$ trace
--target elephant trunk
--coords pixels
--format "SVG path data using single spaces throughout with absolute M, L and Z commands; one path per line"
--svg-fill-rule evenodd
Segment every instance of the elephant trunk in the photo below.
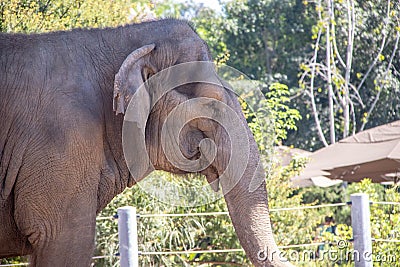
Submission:
M 252 263 L 256 266 L 293 266 L 283 258 L 274 240 L 271 224 L 268 206 L 268 201 L 265 180 L 265 173 L 261 165 L 259 153 L 257 145 L 248 127 L 247 131 L 249 142 L 249 160 L 243 174 L 237 183 L 232 188 L 221 180 L 221 185 L 233 224 L 241 244 Z

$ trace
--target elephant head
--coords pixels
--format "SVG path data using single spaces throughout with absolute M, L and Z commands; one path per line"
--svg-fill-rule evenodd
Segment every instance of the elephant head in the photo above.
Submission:
M 257 145 L 243 115 L 237 97 L 216 75 L 211 63 L 211 58 L 207 45 L 198 37 L 190 39 L 170 40 L 146 44 L 132 52 L 124 61 L 115 77 L 114 90 L 114 110 L 117 114 L 126 113 L 124 126 L 129 130 L 123 144 L 134 148 L 136 162 L 127 161 L 135 181 L 139 181 L 155 169 L 180 174 L 195 172 L 204 174 L 214 190 L 218 190 L 220 185 L 226 201 L 233 224 L 242 246 L 255 266 L 289 266 L 280 257 L 278 248 L 274 240 L 268 209 L 267 192 L 265 186 L 265 174 L 261 167 Z M 209 83 L 198 81 L 207 76 Z M 182 80 L 187 82 L 173 84 L 177 80 Z M 196 67 L 192 68 L 189 62 L 195 62 Z M 152 82 L 151 76 L 157 77 L 156 82 Z M 238 152 L 244 157 L 235 157 Z M 175 69 L 171 75 L 171 66 Z M 243 168 L 237 173 L 236 168 Z

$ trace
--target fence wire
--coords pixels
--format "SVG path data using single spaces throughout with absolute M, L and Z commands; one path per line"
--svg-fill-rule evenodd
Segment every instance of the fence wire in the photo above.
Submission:
M 229 215 L 229 212 L 204 212 L 202 213 L 191 213 L 169 214 L 136 214 L 141 218 L 166 217 L 182 217 L 203 216 L 214 216 Z M 335 203 L 331 204 L 325 204 L 310 206 L 303 206 L 284 208 L 271 208 L 270 211 L 271 212 L 287 211 L 298 210 L 313 209 L 329 207 L 335 207 L 346 206 L 349 204 L 345 203 Z M 115 216 L 104 216 L 102 217 L 97 217 L 96 219 L 97 221 L 106 220 L 110 220 L 118 218 Z
M 30 264 L 28 263 L 19 263 L 15 264 L 1 264 L 0 266 L 3 267 L 19 266 L 26 266 Z
M 138 214 L 138 217 L 142 218 L 163 217 L 179 217 L 202 216 L 212 216 L 229 215 L 229 213 L 227 212 L 204 212 L 202 213 L 191 213 L 169 214 Z M 329 207 L 335 207 L 346 206 L 350 204 L 348 203 L 335 203 L 331 204 L 325 204 L 310 206 L 303 206 L 284 208 L 271 208 L 270 211 L 271 212 L 287 211 L 298 210 L 313 209 Z M 375 202 L 370 202 L 371 204 L 390 205 L 400 205 L 400 202 L 385 202 L 373 201 Z M 97 217 L 96 220 L 98 221 L 105 220 L 109 220 L 116 219 L 116 216 L 105 216 L 101 217 Z
M 212 253 L 223 253 L 242 252 L 245 250 L 241 249 L 225 249 L 223 250 L 200 250 L 178 251 L 163 251 L 158 252 L 154 251 L 140 252 L 140 256 L 163 255 L 191 254 L 195 253 L 199 254 Z M 180 217 L 203 216 L 214 216 L 229 215 L 229 212 L 205 212 L 201 213 L 193 213 L 171 214 L 138 214 L 138 217 L 143 218 L 170 217 Z M 335 207 L 346 206 L 350 203 L 334 203 L 332 204 L 325 204 L 310 206 L 303 206 L 284 208 L 271 208 L 270 212 L 289 211 L 298 210 L 313 209 L 329 207 Z M 324 243 L 309 243 L 308 244 L 304 244 L 281 246 L 277 246 L 282 249 L 316 246 L 326 244 Z M 372 240 L 375 242 L 389 242 L 400 243 L 400 240 L 392 239 L 387 239 L 373 238 Z M 400 202 L 388 202 L 374 201 L 370 204 L 391 205 L 400 205 Z M 117 218 L 117 216 L 101 216 L 96 218 L 96 221 L 107 220 L 112 220 Z M 29 263 L 18 263 L 16 264 L 0 264 L 1 267 L 27 266 Z M 119 257 L 116 255 L 101 255 L 91 258 L 95 260 L 113 257 Z
M 159 255 L 166 256 L 171 255 L 194 254 L 220 253 L 225 253 L 244 252 L 244 249 L 221 249 L 219 250 L 199 250 L 177 251 L 147 251 L 139 252 L 139 256 L 150 256 Z M 283 249 L 317 246 L 327 244 L 323 242 L 317 242 L 315 243 L 311 243 L 294 245 L 278 246 L 278 248 Z M 381 239 L 373 238 L 372 240 L 375 242 L 393 242 L 400 243 L 400 240 L 390 239 Z M 19 263 L 17 264 L 0 264 L 0 267 L 28 266 L 28 263 Z M 105 258 L 118 257 L 118 255 L 101 255 L 99 256 L 92 257 L 92 260 L 104 259 Z
M 369 203 L 374 204 L 389 205 L 400 205 L 400 202 L 386 202 L 374 201 Z

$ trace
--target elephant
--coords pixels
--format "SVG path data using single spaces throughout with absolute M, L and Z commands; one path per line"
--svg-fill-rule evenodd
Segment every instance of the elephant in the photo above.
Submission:
M 110 28 L 96 29 L 81 29 L 35 34 L 0 33 L 0 258 L 22 255 L 29 255 L 31 266 L 89 266 L 94 248 L 96 216 L 115 196 L 145 177 L 150 171 L 139 172 L 133 177 L 124 158 L 122 132 L 125 112 L 133 95 L 139 87 L 154 75 L 167 68 L 187 62 L 198 61 L 213 62 L 207 45 L 187 21 L 175 19 L 162 19 Z M 186 100 L 198 97 L 204 97 L 222 102 L 234 110 L 240 119 L 238 123 L 246 129 L 242 136 L 249 139 L 249 160 L 240 179 L 228 192 L 221 183 L 230 216 L 241 244 L 254 266 L 291 266 L 279 254 L 273 235 L 268 208 L 265 174 L 262 170 L 257 171 L 260 159 L 258 148 L 244 118 L 237 96 L 224 87 L 212 86 L 200 86 L 194 83 L 170 91 L 155 103 L 149 115 L 145 127 L 145 146 L 154 169 L 180 174 L 185 172 L 171 164 L 160 147 L 161 126 L 170 112 L 178 105 Z M 188 161 L 200 158 L 199 142 L 206 137 L 214 140 L 217 147 L 215 159 L 203 170 L 198 171 L 211 183 L 218 179 L 227 157 L 225 147 L 229 146 L 226 136 L 215 123 L 203 119 L 192 122 L 182 139 L 184 143 L 182 149 Z M 255 172 L 263 180 L 255 190 L 249 190 L 250 182 Z

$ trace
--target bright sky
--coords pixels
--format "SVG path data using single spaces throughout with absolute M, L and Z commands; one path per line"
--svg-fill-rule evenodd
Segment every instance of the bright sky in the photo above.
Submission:
M 218 1 L 216 0 L 194 0 L 194 2 L 198 3 L 202 3 L 206 6 L 211 8 L 215 10 L 220 10 L 221 8 Z

